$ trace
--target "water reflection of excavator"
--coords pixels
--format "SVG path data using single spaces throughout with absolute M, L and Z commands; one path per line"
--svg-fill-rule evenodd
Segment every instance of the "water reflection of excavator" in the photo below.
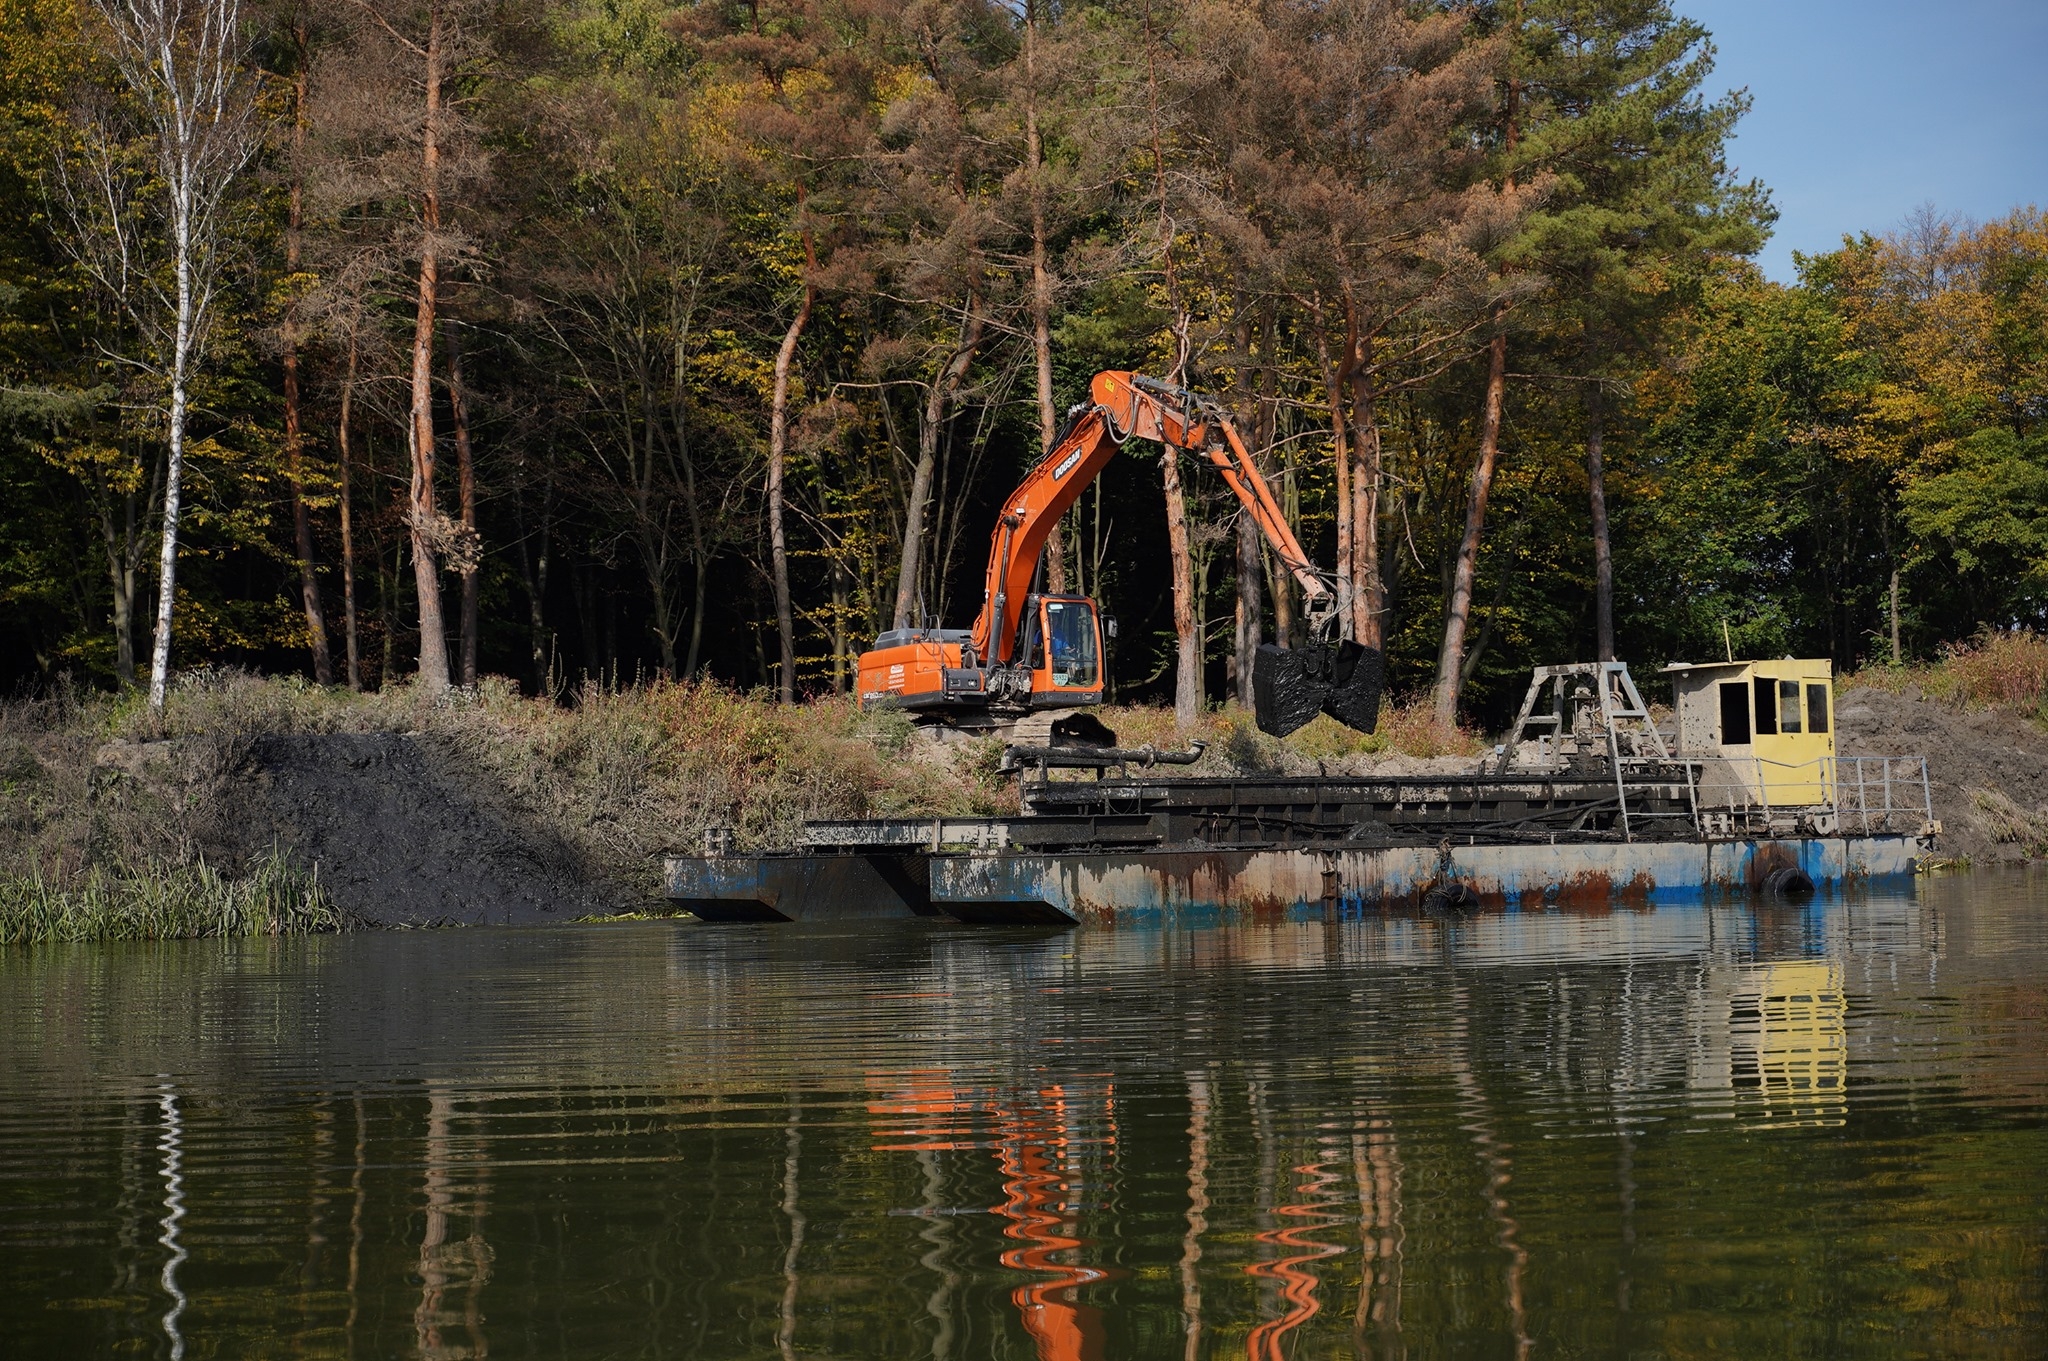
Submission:
M 1103 630 L 1095 602 L 1086 596 L 1046 594 L 1037 587 L 1039 560 L 1050 533 L 1121 446 L 1134 436 L 1201 453 L 1215 466 L 1303 592 L 1312 641 L 1301 649 L 1261 645 L 1254 660 L 1255 716 L 1262 729 L 1283 736 L 1323 712 L 1368 733 L 1376 723 L 1383 668 L 1381 653 L 1350 640 L 1337 578 L 1312 565 L 1233 425 L 1217 402 L 1127 371 L 1105 371 L 1091 381 L 1091 400 L 1073 409 L 1065 432 L 1004 503 L 992 540 L 982 609 L 971 629 L 900 628 L 885 632 L 859 661 L 858 692 L 862 706 L 901 707 L 925 722 L 966 729 L 1014 729 L 1031 713 L 1053 737 L 1051 714 L 1101 703 L 1103 696 Z M 1095 741 L 1102 742 L 1107 730 L 1093 723 Z
M 991 1210 L 1004 1221 L 1003 1235 L 1017 1244 L 999 1256 L 1003 1266 L 1033 1274 L 1010 1294 L 1039 1361 L 1103 1361 L 1104 1329 L 1100 1311 L 1074 1299 L 1080 1287 L 1109 1278 L 1111 1271 L 1082 1263 L 1054 1261 L 1055 1254 L 1072 1256 L 1091 1245 L 1076 1234 L 1081 1190 L 1076 1153 L 1082 1143 L 1097 1142 L 1074 1129 L 1080 1109 L 1113 1099 L 1107 1092 L 1096 1099 L 1061 1084 L 1014 1098 L 968 1096 L 951 1086 L 944 1073 L 913 1073 L 886 1084 L 871 1077 L 870 1086 L 884 1086 L 887 1096 L 868 1105 L 871 1115 L 888 1118 L 877 1150 L 984 1151 L 990 1144 L 975 1126 L 985 1120 L 991 1125 L 1004 1199 Z M 1116 1143 L 1112 1123 L 1098 1142 Z
M 1078 1288 L 1106 1278 L 1104 1269 L 1053 1260 L 1054 1254 L 1085 1248 L 1089 1243 L 1074 1234 L 1079 1187 L 1062 1159 L 1072 1144 L 1065 1114 L 1069 1094 L 1061 1087 L 1040 1093 L 1037 1102 L 1013 1110 L 997 1109 L 997 1149 L 1005 1199 L 995 1212 L 1009 1221 L 1003 1232 L 1019 1244 L 999 1256 L 1003 1266 L 1031 1272 L 1041 1277 L 1013 1289 L 1012 1299 L 1042 1361 L 1102 1361 L 1104 1331 L 1098 1309 L 1075 1302 Z

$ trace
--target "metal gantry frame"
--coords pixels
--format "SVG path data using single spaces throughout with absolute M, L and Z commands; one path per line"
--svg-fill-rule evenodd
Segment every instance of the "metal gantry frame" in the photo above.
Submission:
M 1620 824 L 1624 840 L 1633 840 L 1627 803 L 1621 744 L 1624 723 L 1640 725 L 1636 735 L 1656 758 L 1671 760 L 1670 750 L 1652 720 L 1625 662 L 1604 661 L 1555 665 L 1535 668 L 1515 723 L 1502 750 L 1494 774 L 1505 775 L 1513 763 L 1521 743 L 1530 735 L 1542 741 L 1547 734 L 1532 729 L 1549 729 L 1547 736 L 1560 744 L 1568 736 L 1573 696 L 1565 683 L 1576 678 L 1589 679 L 1598 705 L 1601 733 L 1605 738 L 1615 785 Z M 1550 713 L 1540 714 L 1536 712 L 1546 686 L 1551 692 Z

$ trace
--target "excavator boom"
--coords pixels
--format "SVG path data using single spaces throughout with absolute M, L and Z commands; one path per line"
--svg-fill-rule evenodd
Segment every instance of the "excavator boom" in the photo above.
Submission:
M 1206 454 L 1310 600 L 1312 618 L 1318 601 L 1335 605 L 1331 584 L 1313 568 L 1233 426 L 1214 405 L 1193 394 L 1128 372 L 1104 371 L 1091 380 L 1092 403 L 1077 409 L 1066 431 L 1005 502 L 991 545 L 984 606 L 972 629 L 976 655 L 1005 664 L 1013 660 L 1020 620 L 1045 543 L 1059 522 L 1126 440 L 1135 437 Z
M 1316 643 L 1303 650 L 1261 646 L 1253 671 L 1259 726 L 1277 734 L 1293 730 L 1322 710 L 1368 732 L 1376 719 L 1381 673 L 1379 655 L 1341 636 L 1344 624 L 1336 580 L 1313 566 L 1224 410 L 1209 398 L 1132 373 L 1105 370 L 1091 381 L 1090 401 L 1072 410 L 1066 431 L 1003 503 L 992 538 L 982 608 L 971 630 L 899 629 L 885 634 L 860 661 L 860 695 L 862 704 L 897 704 L 945 721 L 1020 709 L 1076 707 L 1101 702 L 1101 631 L 1092 600 L 1034 592 L 1038 565 L 1048 537 L 1119 448 L 1133 436 L 1201 454 L 1215 467 L 1301 590 Z

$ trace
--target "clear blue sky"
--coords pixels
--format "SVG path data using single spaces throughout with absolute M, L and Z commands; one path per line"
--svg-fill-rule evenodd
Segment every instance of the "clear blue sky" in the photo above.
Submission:
M 1758 177 L 1770 188 L 1781 217 L 1760 261 L 1773 279 L 1793 279 L 1792 252 L 1830 251 L 1845 233 L 1889 231 L 1922 202 L 1981 221 L 2031 203 L 2048 209 L 2048 0 L 1674 0 L 1674 8 L 1710 29 L 1717 52 L 1712 91 L 1748 87 L 1753 109 L 1738 125 L 1729 160 L 1743 178 Z

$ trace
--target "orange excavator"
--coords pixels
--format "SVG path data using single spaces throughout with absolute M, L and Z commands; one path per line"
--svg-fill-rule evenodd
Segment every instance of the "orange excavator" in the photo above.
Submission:
M 1052 737 L 1060 734 L 1044 717 L 1102 703 L 1104 630 L 1095 602 L 1086 596 L 1048 594 L 1038 588 L 1040 559 L 1048 536 L 1118 450 L 1134 436 L 1202 454 L 1216 468 L 1303 592 L 1311 642 L 1299 650 L 1263 644 L 1256 652 L 1253 673 L 1256 721 L 1267 732 L 1284 736 L 1322 712 L 1366 733 L 1376 724 L 1383 670 L 1382 654 L 1349 639 L 1338 579 L 1311 564 L 1225 411 L 1212 399 L 1130 372 L 1104 371 L 1091 381 L 1090 400 L 1072 409 L 1065 431 L 1005 502 L 992 537 L 982 608 L 971 629 L 899 628 L 883 633 L 859 661 L 858 690 L 861 706 L 909 709 L 919 721 L 967 730 L 1014 731 L 1036 715 Z M 1107 746 L 1115 741 L 1098 722 L 1092 740 Z

